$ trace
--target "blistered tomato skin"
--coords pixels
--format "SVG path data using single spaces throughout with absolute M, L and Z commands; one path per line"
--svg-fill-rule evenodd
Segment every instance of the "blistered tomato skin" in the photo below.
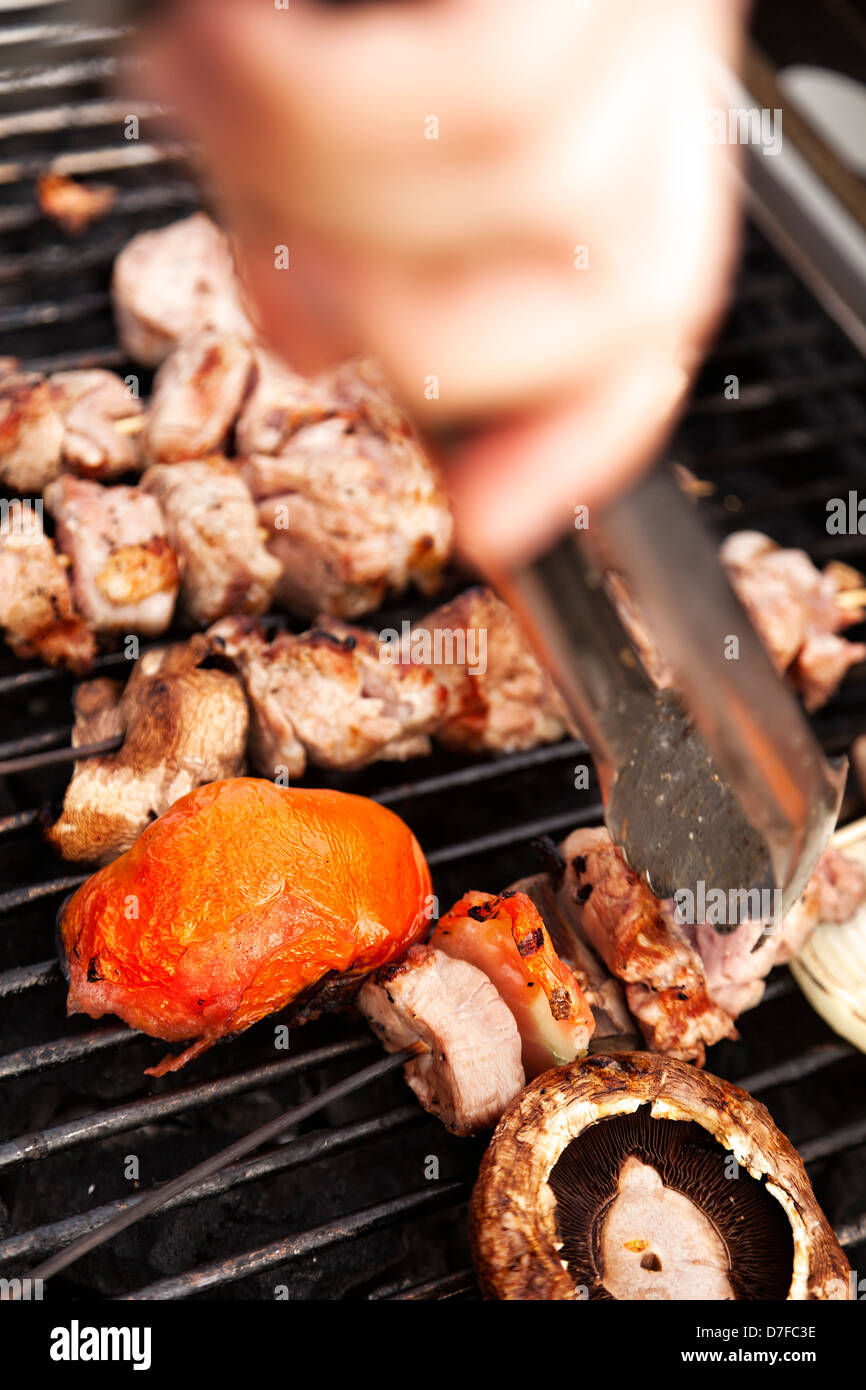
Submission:
M 430 876 L 421 849 L 408 827 L 391 812 L 368 799 L 328 790 L 280 788 L 265 780 L 238 778 L 202 786 L 180 800 L 145 831 L 129 851 L 99 871 L 77 890 L 63 914 L 61 934 L 69 965 L 68 1013 L 116 1014 L 134 1028 L 167 1040 L 198 1040 L 179 1058 L 167 1058 L 151 1074 L 174 1070 L 227 1034 L 237 1033 L 288 1003 L 331 971 L 363 974 L 400 956 L 429 926 Z

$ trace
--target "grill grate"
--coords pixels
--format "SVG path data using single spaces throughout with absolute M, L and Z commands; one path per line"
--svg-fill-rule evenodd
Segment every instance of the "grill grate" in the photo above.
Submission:
M 0 782 L 0 1265 L 4 1274 L 19 1273 L 126 1205 L 137 1189 L 166 1179 L 345 1074 L 375 1045 L 366 1029 L 346 1018 L 323 1021 L 293 1035 L 288 1056 L 274 1051 L 273 1019 L 200 1059 L 185 1077 L 149 1081 L 141 1073 L 166 1047 L 120 1027 L 64 1018 L 64 988 L 53 954 L 54 914 L 63 894 L 84 877 L 52 856 L 39 833 L 40 808 L 60 799 L 69 768 L 25 766 Z M 329 1109 L 283 1143 L 223 1171 L 50 1282 L 50 1297 L 271 1298 L 280 1284 L 294 1297 L 432 1300 L 477 1296 L 466 1243 L 465 1202 L 484 1145 L 455 1139 L 417 1108 L 399 1078 L 389 1078 Z M 115 346 L 107 281 L 114 254 L 134 232 L 184 215 L 200 201 L 178 161 L 179 146 L 160 146 L 159 112 L 142 110 L 140 143 L 122 139 L 123 102 L 105 84 L 122 82 L 130 59 L 113 54 L 114 33 L 86 31 L 64 21 L 62 5 L 21 5 L 0 40 L 0 349 L 42 369 L 94 364 L 138 371 Z M 671 453 L 715 487 L 701 508 L 720 534 L 744 524 L 767 530 L 783 544 L 802 546 L 822 563 L 833 556 L 866 567 L 866 536 L 828 537 L 823 504 L 866 478 L 866 364 L 756 231 L 749 228 L 733 306 L 702 371 Z M 495 889 L 536 867 L 528 841 L 600 819 L 598 788 L 576 793 L 573 770 L 586 751 L 575 741 L 483 763 L 440 753 L 425 761 L 327 781 L 375 797 L 407 819 L 427 851 L 443 907 L 469 887 Z M 866 1254 L 866 1059 L 830 1034 L 783 969 L 773 975 L 760 1008 L 741 1020 L 741 1039 L 712 1049 L 709 1068 L 757 1093 L 804 1154 L 819 1198 L 855 1263 Z M 45 752 L 68 741 L 71 679 L 63 672 L 23 668 L 5 653 L 0 658 L 4 760 Z M 49 167 L 114 183 L 119 195 L 109 216 L 78 240 L 67 241 L 38 213 L 32 179 Z M 866 727 L 866 668 L 859 668 L 814 725 L 828 750 L 841 751 Z M 39 35 L 40 62 L 23 70 L 6 67 L 16 46 Z M 726 377 L 739 377 L 739 400 L 724 399 Z M 849 788 L 844 813 L 862 811 L 858 793 Z M 132 1155 L 138 1160 L 138 1183 L 124 1177 Z M 99 669 L 117 669 L 124 658 L 108 654 Z M 406 603 L 397 618 L 418 613 Z

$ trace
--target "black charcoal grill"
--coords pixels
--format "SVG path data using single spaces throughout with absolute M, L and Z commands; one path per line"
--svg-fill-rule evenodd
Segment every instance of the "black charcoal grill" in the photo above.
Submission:
M 22 769 L 0 782 L 0 1273 L 20 1275 L 144 1188 L 169 1178 L 378 1055 L 378 1046 L 361 1023 L 334 1017 L 293 1034 L 289 1052 L 275 1051 L 273 1019 L 207 1054 L 186 1072 L 154 1082 L 141 1074 L 166 1048 L 114 1024 L 64 1019 L 64 989 L 54 957 L 54 918 L 61 897 L 85 876 L 51 856 L 38 826 L 40 808 L 60 799 L 69 766 L 33 766 L 33 756 L 69 743 L 71 678 L 60 672 L 22 666 L 5 652 L 0 659 L 1 759 L 23 758 Z M 223 1172 L 50 1281 L 47 1298 L 424 1299 L 477 1297 L 466 1240 L 466 1203 L 483 1145 L 455 1139 L 419 1109 L 399 1077 L 392 1076 L 305 1123 L 284 1142 Z M 184 215 L 200 203 L 175 148 L 161 146 L 157 114 L 140 107 L 140 140 L 123 138 L 128 105 L 110 95 L 127 59 L 116 56 L 117 32 L 68 23 L 64 5 L 20 5 L 0 32 L 0 351 L 41 370 L 99 364 L 141 374 L 116 347 L 108 295 L 111 260 L 131 234 Z M 671 454 L 714 488 L 700 506 L 720 534 L 742 525 L 766 530 L 782 544 L 802 546 L 821 564 L 834 557 L 866 569 L 866 536 L 828 537 L 824 502 L 866 484 L 866 362 L 754 227 L 748 227 L 733 306 L 704 368 Z M 409 821 L 428 853 L 443 908 L 469 887 L 495 889 L 537 868 L 531 838 L 601 820 L 598 790 L 575 791 L 574 769 L 584 750 L 572 742 L 479 763 L 445 755 L 334 780 L 332 784 L 378 797 Z M 761 1006 L 741 1019 L 741 1040 L 713 1048 L 708 1068 L 754 1092 L 801 1150 L 821 1202 L 857 1270 L 866 1256 L 866 1058 L 831 1033 L 805 1002 L 786 969 L 773 973 Z M 48 168 L 117 187 L 115 208 L 80 239 L 68 240 L 37 210 L 33 180 Z M 857 668 L 814 724 L 827 750 L 840 753 L 866 728 L 866 668 Z M 16 48 L 37 41 L 39 60 L 21 69 L 14 61 Z M 862 797 L 852 782 L 842 811 L 845 818 L 863 813 Z M 725 377 L 739 376 L 740 400 L 724 399 Z M 116 675 L 123 658 L 106 655 L 99 664 Z M 407 602 L 381 623 L 417 614 Z

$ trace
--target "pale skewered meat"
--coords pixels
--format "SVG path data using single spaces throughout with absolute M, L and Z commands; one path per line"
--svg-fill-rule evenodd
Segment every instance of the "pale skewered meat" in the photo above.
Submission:
M 161 506 L 170 541 L 178 557 L 182 577 L 180 603 L 188 619 L 204 626 L 227 614 L 261 614 L 268 608 L 280 573 L 278 561 L 265 549 L 254 506 L 244 482 L 235 469 L 217 457 L 208 460 L 153 466 L 142 477 L 141 490 L 154 507 Z
M 426 660 L 448 693 L 445 715 L 435 737 L 447 747 L 463 751 L 517 751 L 560 739 L 572 726 L 563 699 L 539 663 L 512 610 L 487 588 L 473 588 L 429 614 L 423 621 L 415 625 L 404 644 L 404 654 Z
M 819 709 L 832 696 L 852 665 L 866 658 L 866 644 L 848 641 L 840 632 L 866 618 L 866 604 L 862 603 L 863 577 L 849 567 L 835 561 L 819 571 L 805 552 L 777 546 L 770 538 L 758 532 L 742 531 L 731 534 L 720 547 L 720 557 L 732 586 L 776 668 L 802 696 L 809 712 Z M 676 678 L 658 648 L 622 575 L 609 574 L 606 579 L 622 620 L 652 681 L 660 688 L 674 687 Z
M 426 946 L 412 946 L 401 963 L 381 969 L 362 986 L 357 998 L 358 1006 L 389 1052 L 398 1051 L 418 1041 L 428 1044 L 429 1050 L 405 1065 L 406 1080 L 425 1108 L 439 1116 L 450 1131 L 463 1136 L 492 1126 L 526 1081 L 521 1059 L 521 1040 L 515 1019 L 487 976 L 473 965 Z
M 371 362 L 345 363 L 336 373 L 311 384 L 313 403 L 299 402 L 294 386 L 290 387 L 282 416 L 277 410 L 271 440 L 280 452 L 251 452 L 241 464 L 251 491 L 259 503 L 259 517 L 270 533 L 270 547 L 283 566 L 278 595 L 289 609 L 311 616 L 321 608 L 350 619 L 376 606 L 389 591 L 400 592 L 411 582 L 427 593 L 436 587 L 452 542 L 452 519 L 440 476 Z M 306 411 L 331 413 L 286 435 L 287 421 Z M 248 437 L 239 427 L 239 442 Z
M 94 638 L 73 606 L 67 564 L 57 553 L 51 539 L 44 533 L 41 515 L 29 502 L 11 503 L 6 526 L 0 529 L 0 625 L 5 631 L 6 640 L 17 656 L 24 658 L 38 656 L 51 665 L 61 665 L 81 674 L 90 669 L 95 653 Z
M 134 633 L 159 636 L 171 622 L 179 586 L 178 562 L 166 534 L 166 526 L 158 503 L 141 488 L 118 485 L 110 488 L 65 474 L 49 485 L 45 492 L 45 503 L 55 518 L 57 546 L 72 561 L 72 589 L 76 607 L 93 633 L 111 635 Z
M 140 437 L 144 411 L 141 401 L 117 374 L 99 369 L 58 372 L 49 377 L 48 385 L 51 401 L 63 424 L 62 467 L 83 477 L 104 481 L 108 481 L 140 467 Z
M 115 261 L 112 282 L 112 292 L 120 342 L 135 360 L 157 367 L 178 344 L 206 329 L 251 339 L 254 333 L 242 302 L 234 263 L 226 236 L 205 213 L 199 213 L 158 230 L 140 233 L 125 246 Z
M 61 816 L 47 834 L 51 843 L 66 859 L 91 863 L 107 862 L 128 849 L 145 827 L 183 795 L 202 784 L 237 775 L 243 770 L 249 711 L 238 679 L 228 672 L 200 668 L 209 651 L 206 639 L 199 634 L 189 642 L 147 652 L 136 664 L 123 694 L 116 683 L 100 679 L 80 687 L 76 694 L 76 723 L 73 741 L 77 747 L 121 733 L 126 737 L 118 753 L 95 756 L 77 764 L 66 792 Z
M 322 616 L 304 635 L 281 633 L 269 644 L 254 623 L 230 618 L 217 623 L 207 634 L 215 648 L 233 659 L 242 675 L 252 712 L 250 754 L 253 765 L 263 776 L 274 777 L 281 768 L 291 777 L 303 775 L 308 760 L 322 767 L 355 769 L 380 760 L 401 760 L 430 752 L 429 734 L 436 728 L 444 709 L 445 693 L 432 674 L 422 666 L 382 660 L 382 643 L 371 633 Z
M 237 416 L 248 385 L 252 361 L 251 348 L 239 337 L 205 331 L 180 345 L 162 365 L 156 376 L 149 406 L 143 449 L 148 462 L 174 463 L 185 460 L 198 460 L 222 450 Z

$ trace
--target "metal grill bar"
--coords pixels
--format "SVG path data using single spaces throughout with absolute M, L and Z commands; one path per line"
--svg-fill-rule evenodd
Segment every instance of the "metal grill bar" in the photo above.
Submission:
M 0 1144 L 0 1171 L 94 1140 L 121 1133 L 172 1115 L 187 1113 L 261 1085 L 267 1085 L 347 1057 L 353 1057 L 377 1045 L 371 1035 L 348 1039 L 312 1050 L 283 1061 L 267 1064 L 208 1082 L 191 1084 L 176 1091 L 111 1108 L 47 1129 L 30 1133 Z
M 415 1219 L 446 1206 L 454 1206 L 468 1197 L 472 1184 L 467 1181 L 454 1181 L 432 1185 L 422 1190 L 362 1210 L 303 1232 L 224 1260 L 205 1265 L 178 1277 L 161 1280 L 122 1297 L 122 1301 L 142 1301 L 183 1298 L 284 1264 L 303 1255 L 309 1255 L 330 1245 L 366 1234 L 382 1226 L 400 1220 Z
M 797 1146 L 804 1163 L 809 1164 L 857 1146 L 866 1142 L 866 1121 L 861 1120 L 813 1140 L 803 1142 Z
M 211 1197 L 274 1174 L 284 1172 L 345 1152 L 379 1136 L 405 1128 L 424 1119 L 424 1114 L 416 1105 L 405 1105 L 381 1113 L 371 1118 L 321 1131 L 292 1140 L 256 1158 L 238 1162 L 166 1202 L 160 1211 L 167 1211 Z M 0 1242 L 0 1267 L 4 1262 L 25 1257 L 32 1259 L 64 1247 L 73 1240 L 100 1226 L 117 1213 L 128 1210 L 136 1201 L 136 1196 L 105 1204 L 64 1220 L 46 1224 Z
M 127 1043 L 141 1034 L 125 1026 L 110 1028 L 105 1028 L 88 1033 L 39 1044 L 8 1054 L 0 1059 L 0 1079 L 8 1079 L 17 1075 L 31 1074 L 60 1064 L 95 1054 L 100 1051 Z
M 0 894 L 0 915 L 17 907 L 29 905 L 43 898 L 54 896 L 79 886 L 91 875 L 85 873 L 79 873 L 13 890 Z
M 476 1291 L 477 1287 L 474 1271 L 470 1268 L 464 1268 L 452 1274 L 407 1287 L 396 1284 L 389 1284 L 367 1295 L 369 1301 L 392 1300 L 419 1301 L 436 1300 Z
M 19 967 L 0 973 L 0 998 L 12 996 L 23 992 L 27 989 L 52 983 L 62 978 L 57 960 L 52 958 L 32 965 Z
M 856 1049 L 845 1043 L 827 1043 L 815 1046 L 799 1056 L 788 1059 L 774 1066 L 739 1079 L 736 1084 L 743 1089 L 752 1093 L 800 1080 L 846 1058 L 856 1055 Z

